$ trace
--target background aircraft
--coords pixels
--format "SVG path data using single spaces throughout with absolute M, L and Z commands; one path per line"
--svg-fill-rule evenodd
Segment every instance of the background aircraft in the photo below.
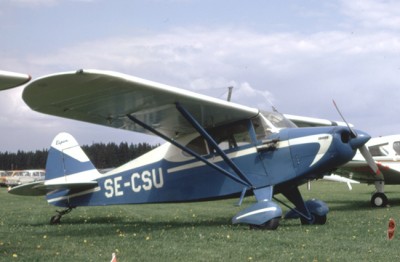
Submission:
M 388 199 L 384 192 L 384 184 L 393 185 L 400 185 L 400 135 L 393 135 L 391 136 L 387 136 L 372 138 L 366 145 L 371 153 L 379 168 L 381 175 L 377 176 L 369 167 L 361 155 L 357 153 L 353 159 L 353 160 L 340 167 L 335 173 L 339 175 L 348 177 L 361 182 L 361 183 L 374 184 L 376 189 L 376 190 L 371 197 L 371 205 L 378 207 L 385 207 L 388 203 Z
M 325 203 L 315 199 L 304 202 L 298 186 L 331 171 L 352 159 L 358 149 L 362 150 L 370 137 L 362 131 L 357 131 L 357 136 L 349 127 L 339 126 L 297 128 L 278 112 L 261 112 L 257 109 L 243 106 L 169 86 L 114 72 L 93 70 L 79 70 L 75 72 L 61 73 L 40 78 L 27 85 L 23 93 L 23 99 L 32 109 L 44 113 L 112 127 L 153 134 L 159 136 L 168 142 L 156 149 L 124 165 L 104 174 L 99 173 L 71 135 L 62 132 L 53 140 L 48 156 L 45 181 L 14 187 L 8 192 L 23 195 L 46 195 L 48 203 L 67 208 L 51 219 L 51 223 L 59 223 L 62 216 L 78 206 L 171 202 L 201 201 L 234 197 L 240 197 L 240 202 L 247 193 L 255 195 L 256 203 L 237 213 L 231 222 L 248 224 L 254 228 L 277 229 L 282 213 L 280 206 L 274 201 L 273 195 L 281 193 L 295 206 L 290 209 L 301 219 L 302 224 L 324 224 L 329 210 Z M 370 168 L 377 168 L 373 161 Z
M 5 71 L 0 70 L 0 90 L 4 90 L 8 89 L 27 83 L 31 78 L 29 75 L 25 74 L 17 73 L 13 72 Z

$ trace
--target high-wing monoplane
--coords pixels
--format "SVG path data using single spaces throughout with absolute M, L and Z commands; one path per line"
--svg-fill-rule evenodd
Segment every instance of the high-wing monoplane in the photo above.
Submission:
M 282 216 L 282 210 L 274 194 L 282 193 L 293 205 L 289 207 L 301 220 L 302 224 L 325 224 L 329 208 L 323 201 L 315 199 L 304 201 L 298 186 L 310 180 L 318 178 L 351 160 L 358 149 L 363 149 L 370 136 L 359 130 L 355 131 L 346 126 L 337 126 L 297 128 L 279 112 L 261 112 L 257 109 L 198 94 L 185 90 L 114 72 L 94 70 L 79 70 L 46 76 L 33 81 L 24 88 L 23 99 L 32 109 L 43 113 L 111 127 L 152 134 L 165 139 L 166 143 L 144 155 L 104 174 L 98 172 L 73 137 L 66 133 L 61 133 L 54 138 L 47 159 L 45 181 L 14 187 L 8 192 L 21 195 L 46 195 L 48 203 L 66 208 L 51 218 L 51 223 L 59 223 L 62 216 L 78 206 L 99 206 L 119 204 L 157 203 L 199 201 L 238 197 L 240 202 L 246 194 L 254 194 L 256 202 L 238 213 L 232 218 L 232 222 L 248 224 L 254 228 L 276 229 Z

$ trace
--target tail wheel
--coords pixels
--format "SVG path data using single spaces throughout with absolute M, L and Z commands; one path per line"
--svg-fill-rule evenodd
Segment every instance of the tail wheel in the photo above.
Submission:
M 60 224 L 60 221 L 62 216 L 60 215 L 54 215 L 56 216 L 52 216 L 50 220 L 50 224 L 53 225 Z
M 60 211 L 56 210 L 56 211 L 58 214 L 56 215 L 51 217 L 50 222 L 51 225 L 60 224 L 62 216 L 63 216 L 71 212 L 73 208 L 75 208 L 76 207 L 71 206 L 65 209 Z

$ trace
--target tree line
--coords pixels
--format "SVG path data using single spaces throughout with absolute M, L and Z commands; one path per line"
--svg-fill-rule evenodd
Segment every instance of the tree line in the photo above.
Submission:
M 101 169 L 117 167 L 153 149 L 158 146 L 153 146 L 147 143 L 130 144 L 123 142 L 118 145 L 114 143 L 110 143 L 106 144 L 102 143 L 95 143 L 91 145 L 86 145 L 82 146 L 83 151 L 87 154 L 89 158 L 93 163 L 96 168 Z M 48 149 L 44 150 L 39 150 L 26 152 L 18 150 L 16 153 L 4 152 L 0 152 L 0 170 L 44 169 L 46 164 Z

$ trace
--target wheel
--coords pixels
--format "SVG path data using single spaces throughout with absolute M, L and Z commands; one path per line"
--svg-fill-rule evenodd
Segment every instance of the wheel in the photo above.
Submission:
M 50 224 L 52 225 L 59 224 L 61 219 L 61 216 L 59 215 L 54 215 L 56 216 L 52 216 L 50 220 Z
M 257 230 L 276 230 L 278 228 L 279 224 L 279 222 L 280 218 L 278 217 L 279 218 L 274 218 L 268 221 L 263 224 L 259 225 L 250 225 L 250 229 Z
M 371 198 L 371 205 L 374 207 L 383 207 L 387 206 L 388 202 L 388 200 L 385 194 L 383 193 L 378 192 L 378 193 L 373 194 Z
M 315 223 L 313 224 L 317 224 L 322 225 L 326 224 L 327 218 L 327 216 L 325 215 L 321 216 L 317 215 L 315 215 Z
M 315 224 L 315 217 L 312 213 L 311 216 L 311 220 L 307 220 L 307 219 L 301 216 L 300 219 L 302 225 L 310 225 Z
M 311 220 L 308 220 L 302 217 L 300 218 L 301 220 L 301 224 L 304 225 L 324 225 L 326 223 L 327 219 L 327 215 L 322 215 L 311 214 L 312 218 Z

